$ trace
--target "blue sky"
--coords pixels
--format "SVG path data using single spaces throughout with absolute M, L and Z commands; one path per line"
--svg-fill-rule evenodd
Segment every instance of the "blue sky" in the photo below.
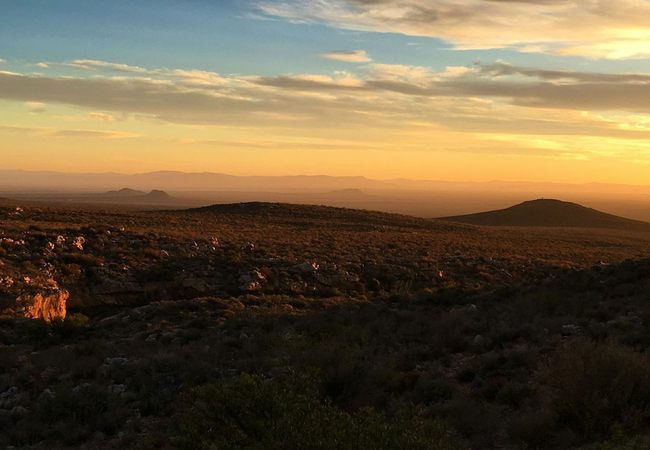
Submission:
M 471 65 L 476 58 L 487 61 L 501 59 L 532 66 L 612 72 L 641 70 L 648 67 L 645 58 L 620 61 L 598 60 L 580 57 L 563 57 L 498 49 L 451 51 L 452 45 L 439 38 L 390 33 L 347 30 L 320 24 L 292 23 L 269 15 L 263 21 L 256 2 L 248 0 L 113 0 L 109 2 L 81 0 L 3 0 L 0 4 L 0 39 L 3 59 L 16 62 L 64 61 L 78 59 L 96 59 L 150 67 L 181 67 L 217 71 L 221 73 L 248 73 L 262 75 L 329 72 L 341 67 L 339 63 L 318 58 L 314 54 L 337 49 L 354 50 L 361 47 L 376 60 L 389 64 L 424 65 L 440 70 L 449 65 Z

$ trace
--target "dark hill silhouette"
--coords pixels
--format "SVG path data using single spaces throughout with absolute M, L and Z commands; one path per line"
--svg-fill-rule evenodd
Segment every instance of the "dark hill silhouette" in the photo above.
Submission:
M 440 218 L 443 220 L 476 225 L 491 226 L 558 227 L 600 228 L 633 231 L 643 231 L 650 232 L 650 223 L 628 219 L 603 212 L 577 204 L 553 199 L 539 199 L 526 202 L 504 209 L 473 214 Z
M 166 191 L 160 190 L 151 190 L 149 193 L 143 196 L 143 199 L 156 200 L 162 200 L 164 201 L 173 199 L 174 198 L 165 192 Z
M 408 228 L 414 228 L 451 231 L 456 230 L 464 230 L 468 228 L 461 224 L 452 224 L 433 219 L 425 219 L 404 215 L 367 210 L 338 207 L 283 203 L 246 202 L 242 203 L 219 204 L 187 210 L 193 212 L 217 214 L 227 216 L 242 216 L 249 217 L 253 220 L 273 219 L 288 222 L 314 221 L 320 227 L 336 223 L 361 224 L 365 227 L 376 229 L 386 226 L 398 226 Z
M 104 193 L 103 196 L 112 197 L 133 197 L 144 196 L 145 192 L 133 189 L 127 188 L 122 188 L 124 189 L 109 191 Z

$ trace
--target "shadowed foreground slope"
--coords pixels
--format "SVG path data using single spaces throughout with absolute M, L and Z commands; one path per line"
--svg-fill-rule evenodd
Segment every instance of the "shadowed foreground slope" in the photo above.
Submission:
M 539 199 L 522 203 L 505 209 L 473 214 L 440 218 L 444 220 L 476 225 L 489 226 L 562 227 L 598 228 L 650 232 L 650 223 L 633 220 L 609 214 L 579 205 L 579 204 L 550 199 Z
M 491 228 L 350 209 L 296 205 L 251 203 L 217 206 L 191 211 L 93 211 L 23 205 L 0 206 L 0 309 L 7 312 L 0 319 L 0 448 L 41 449 L 155 450 L 224 449 L 462 450 L 521 449 L 628 450 L 650 445 L 650 301 L 650 244 L 650 234 L 588 228 Z M 57 290 L 67 314 L 25 314 L 24 305 L 40 307 Z

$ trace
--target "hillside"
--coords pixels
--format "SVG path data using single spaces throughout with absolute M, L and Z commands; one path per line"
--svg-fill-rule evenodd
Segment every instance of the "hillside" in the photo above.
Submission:
M 266 220 L 270 222 L 291 220 L 295 224 L 306 221 L 315 222 L 324 227 L 336 224 L 359 224 L 364 230 L 376 230 L 383 226 L 421 228 L 452 231 L 466 229 L 462 224 L 452 224 L 433 219 L 424 219 L 405 215 L 358 209 L 317 205 L 294 204 L 286 203 L 249 202 L 228 204 L 219 204 L 188 210 L 188 212 L 208 213 L 248 218 L 248 220 Z
M 641 353 L 650 345 L 649 267 L 650 235 L 607 229 L 485 227 L 346 208 L 264 203 L 239 203 L 181 211 L 115 211 L 20 205 L 0 207 L 0 448 L 51 449 L 170 449 L 219 448 L 280 448 L 264 444 L 287 434 L 293 441 L 282 448 L 313 448 L 475 450 L 528 448 L 594 450 L 590 443 L 650 435 L 650 428 L 634 418 L 650 416 L 650 359 Z M 391 436 L 394 444 L 358 443 L 359 437 Z M 259 430 L 242 445 L 238 437 L 241 427 Z M 610 407 L 608 397 L 624 399 Z M 612 383 L 612 394 L 598 389 Z
M 628 219 L 603 212 L 574 203 L 551 199 L 538 199 L 522 203 L 505 209 L 466 215 L 446 217 L 439 219 L 448 221 L 485 226 L 549 227 L 603 228 L 608 229 L 650 232 L 650 223 Z

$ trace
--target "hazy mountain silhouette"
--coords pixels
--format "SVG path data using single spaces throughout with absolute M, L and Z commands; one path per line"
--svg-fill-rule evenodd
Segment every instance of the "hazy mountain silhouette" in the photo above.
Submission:
M 334 197 L 347 198 L 360 198 L 369 196 L 360 189 L 354 188 L 347 188 L 345 189 L 330 191 L 329 195 Z
M 162 190 L 151 190 L 150 192 L 145 195 L 141 196 L 143 200 L 159 201 L 169 201 L 174 199 L 174 198 Z
M 440 219 L 444 220 L 483 226 L 562 227 L 574 227 L 601 228 L 634 231 L 650 231 L 650 223 L 633 220 L 609 214 L 574 203 L 551 199 L 538 199 L 522 203 L 505 209 L 466 215 L 446 217 Z
M 108 197 L 135 197 L 147 195 L 144 191 L 142 191 L 128 188 L 124 188 L 119 190 L 114 190 L 106 192 L 101 195 Z
M 100 204 L 146 205 L 175 205 L 182 202 L 177 198 L 170 195 L 164 191 L 155 189 L 147 192 L 130 188 L 121 188 L 123 189 L 109 191 L 98 194 L 83 194 L 67 196 L 72 200 L 84 203 L 92 202 L 96 202 Z
M 299 190 L 324 191 L 353 189 L 382 189 L 460 191 L 482 192 L 486 191 L 505 192 L 529 192 L 533 195 L 543 196 L 547 194 L 569 192 L 582 193 L 611 192 L 650 195 L 650 186 L 636 186 L 596 183 L 580 184 L 489 181 L 487 182 L 455 182 L 435 180 L 417 180 L 399 179 L 375 180 L 360 176 L 237 176 L 213 172 L 191 173 L 172 171 L 161 171 L 137 174 L 103 173 L 70 173 L 46 171 L 0 170 L 0 189 L 11 191 L 40 191 L 99 192 L 109 190 L 116 190 L 126 186 L 136 189 L 146 191 L 155 187 L 171 191 L 240 191 Z

